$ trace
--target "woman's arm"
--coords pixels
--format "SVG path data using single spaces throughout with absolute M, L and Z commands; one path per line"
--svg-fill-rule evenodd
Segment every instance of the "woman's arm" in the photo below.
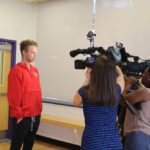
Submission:
M 77 91 L 73 98 L 73 105 L 78 106 L 80 106 L 82 103 L 82 98 Z
M 124 76 L 119 66 L 116 66 L 117 78 L 117 83 L 120 85 L 121 89 L 121 93 L 124 89 L 125 84 L 124 81 Z
M 89 84 L 90 80 L 91 73 L 92 69 L 90 68 L 86 68 L 85 73 L 85 78 L 86 78 L 84 82 L 83 83 L 82 87 L 85 86 L 87 86 Z M 82 98 L 79 93 L 80 92 L 76 92 L 76 93 L 73 98 L 73 105 L 78 106 L 80 106 L 82 103 Z

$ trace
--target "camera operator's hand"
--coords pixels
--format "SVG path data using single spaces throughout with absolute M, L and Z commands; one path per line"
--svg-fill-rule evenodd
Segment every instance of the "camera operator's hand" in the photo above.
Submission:
M 125 76 L 125 84 L 131 86 L 139 81 L 138 80 L 138 79 L 132 76 L 127 76 L 129 77 Z
M 134 88 L 136 84 L 136 90 L 138 87 L 138 85 L 140 85 L 139 81 L 136 77 L 132 76 L 124 76 L 125 80 L 125 87 L 123 93 L 123 95 L 126 95 L 127 91 L 128 93 L 130 88 L 131 91 L 131 87 L 134 86 Z
M 86 78 L 83 84 L 83 86 L 84 86 L 88 85 L 90 81 L 91 73 L 92 69 L 90 68 L 86 68 L 85 74 L 85 78 Z

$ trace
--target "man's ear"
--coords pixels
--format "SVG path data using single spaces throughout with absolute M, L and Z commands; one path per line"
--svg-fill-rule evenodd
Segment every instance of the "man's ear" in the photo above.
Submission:
M 22 52 L 22 56 L 25 56 L 27 52 L 28 51 L 24 50 Z

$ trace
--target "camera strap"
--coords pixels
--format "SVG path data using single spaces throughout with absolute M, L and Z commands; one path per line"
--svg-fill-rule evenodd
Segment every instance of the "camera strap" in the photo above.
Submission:
M 133 107 L 121 94 L 121 97 L 124 101 L 127 107 L 132 114 L 133 115 L 137 114 L 136 113 L 136 109 L 135 111 L 134 105 Z

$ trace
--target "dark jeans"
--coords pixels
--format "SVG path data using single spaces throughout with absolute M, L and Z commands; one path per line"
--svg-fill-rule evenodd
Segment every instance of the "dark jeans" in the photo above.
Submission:
M 136 131 L 132 132 L 128 134 L 126 139 L 125 141 L 124 150 L 150 150 L 150 135 L 148 135 L 140 131 Z
M 12 130 L 13 130 L 12 134 L 11 145 L 10 150 L 20 150 L 22 146 L 23 143 L 23 150 L 32 150 L 32 149 L 34 142 L 35 136 L 39 126 L 40 120 L 40 116 L 36 116 L 34 117 L 27 117 L 23 118 L 23 120 L 17 124 L 17 120 L 14 118 L 12 118 Z

